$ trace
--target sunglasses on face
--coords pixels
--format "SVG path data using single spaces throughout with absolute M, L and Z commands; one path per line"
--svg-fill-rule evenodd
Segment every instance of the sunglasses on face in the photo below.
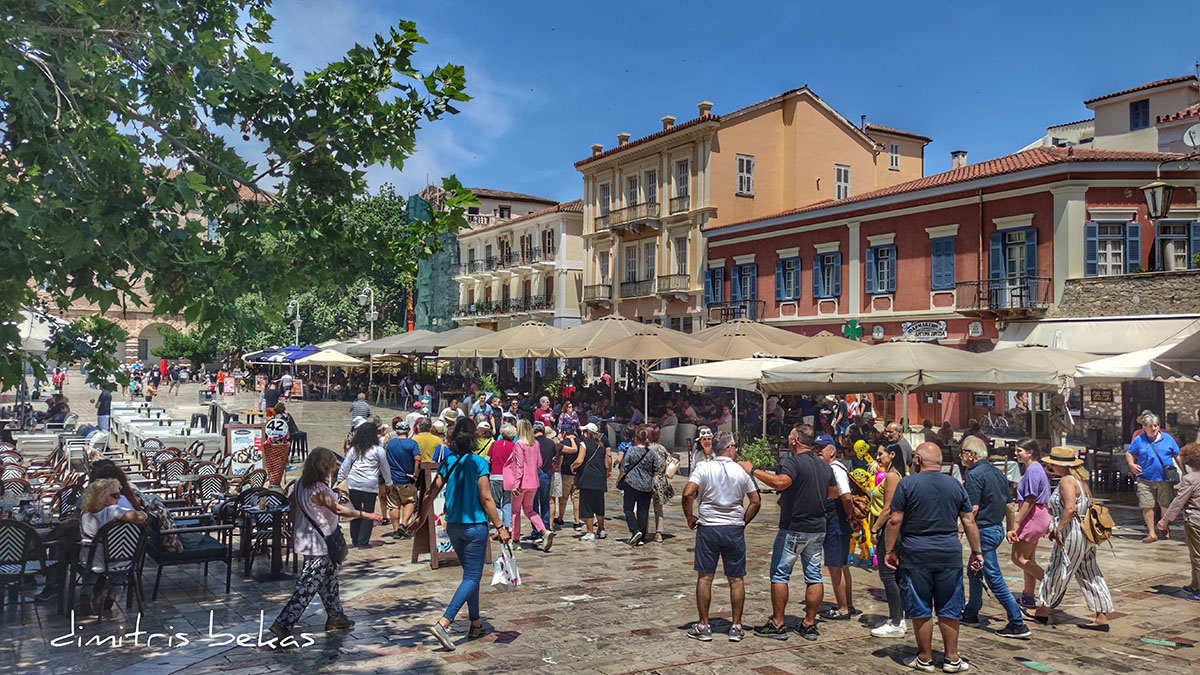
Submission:
M 109 495 L 110 498 L 115 499 L 119 499 L 121 495 L 120 493 L 113 493 Z

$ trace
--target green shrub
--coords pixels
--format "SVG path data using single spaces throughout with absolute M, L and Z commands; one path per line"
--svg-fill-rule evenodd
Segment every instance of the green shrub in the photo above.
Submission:
M 758 437 L 740 447 L 737 457 L 738 461 L 747 461 L 757 468 L 772 469 L 778 465 L 778 456 L 771 444 L 770 440 L 764 437 Z

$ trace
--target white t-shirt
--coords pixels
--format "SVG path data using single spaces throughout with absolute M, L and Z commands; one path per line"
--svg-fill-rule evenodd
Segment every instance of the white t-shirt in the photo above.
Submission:
M 285 373 L 281 378 L 282 389 L 284 393 L 290 393 L 293 377 Z
M 699 504 L 698 517 L 701 525 L 710 526 L 735 525 L 744 526 L 744 496 L 757 491 L 757 485 L 751 477 L 728 457 L 719 456 L 710 461 L 702 462 L 695 466 L 689 479 L 689 483 L 694 483 L 698 486 L 697 500 Z
M 96 513 L 83 513 L 80 518 L 81 529 L 83 537 L 87 539 L 93 538 L 101 527 L 111 521 L 119 518 L 126 513 L 132 510 L 119 504 L 115 504 L 106 507 Z
M 846 494 L 850 493 L 851 490 L 849 482 L 848 472 L 845 466 L 840 461 L 836 460 L 831 465 L 837 485 L 839 497 Z

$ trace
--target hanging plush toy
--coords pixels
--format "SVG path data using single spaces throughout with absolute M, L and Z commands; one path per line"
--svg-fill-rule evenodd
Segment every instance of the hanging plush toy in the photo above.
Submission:
M 863 519 L 859 531 L 853 533 L 851 543 L 851 550 L 849 564 L 867 569 L 873 568 L 877 563 L 874 547 L 871 537 L 871 530 L 876 512 Z M 850 472 L 850 476 L 853 490 L 865 495 L 874 503 L 876 494 L 882 492 L 881 484 L 877 482 L 875 473 L 869 469 L 858 468 Z

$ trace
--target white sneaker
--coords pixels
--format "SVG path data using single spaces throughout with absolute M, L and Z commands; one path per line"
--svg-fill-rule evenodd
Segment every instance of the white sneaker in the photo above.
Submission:
M 871 635 L 880 638 L 903 638 L 906 634 L 906 627 L 903 621 L 897 624 L 888 621 L 871 630 Z
M 594 541 L 596 538 L 593 533 L 586 533 L 580 537 L 580 541 Z

